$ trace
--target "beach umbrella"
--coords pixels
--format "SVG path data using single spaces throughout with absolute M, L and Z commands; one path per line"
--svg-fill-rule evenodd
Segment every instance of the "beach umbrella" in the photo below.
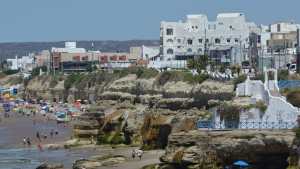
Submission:
M 233 165 L 241 167 L 242 168 L 249 167 L 249 164 L 247 162 L 240 160 L 237 161 L 233 163 L 235 164 Z

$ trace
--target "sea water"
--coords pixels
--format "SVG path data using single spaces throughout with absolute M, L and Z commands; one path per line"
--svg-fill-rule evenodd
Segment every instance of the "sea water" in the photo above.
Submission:
M 35 169 L 35 168 L 43 163 L 58 164 L 63 164 L 65 168 L 72 168 L 72 165 L 75 160 L 81 159 L 89 157 L 91 153 L 87 151 L 86 152 L 81 150 L 72 150 L 72 151 L 64 149 L 58 150 L 51 150 L 39 151 L 38 149 L 34 148 L 21 148 L 17 149 L 0 149 L 0 169 Z

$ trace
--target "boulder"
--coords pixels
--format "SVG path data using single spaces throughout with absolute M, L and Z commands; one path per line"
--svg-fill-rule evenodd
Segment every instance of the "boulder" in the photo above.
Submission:
M 94 156 L 89 159 L 83 159 L 75 161 L 75 162 L 73 165 L 73 169 L 84 169 L 82 168 L 89 169 L 93 169 L 104 166 L 112 166 L 118 164 L 123 163 L 126 161 L 126 157 L 120 155 L 110 156 L 112 155 L 108 155 L 106 156 Z

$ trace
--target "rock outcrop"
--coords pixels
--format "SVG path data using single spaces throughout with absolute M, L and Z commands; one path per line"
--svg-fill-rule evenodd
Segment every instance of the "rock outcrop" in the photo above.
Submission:
M 246 131 L 248 132 L 240 131 L 199 131 L 195 131 L 175 133 L 170 135 L 168 144 L 165 155 L 161 156 L 161 161 L 166 164 L 175 166 L 175 168 L 181 167 L 182 168 L 216 169 L 220 169 L 226 166 L 231 166 L 236 160 L 243 160 L 248 162 L 251 166 L 251 168 L 258 169 L 285 169 L 288 165 L 288 159 L 293 142 L 294 136 L 295 136 L 293 132 L 285 131 Z
M 108 166 L 112 166 L 118 164 L 123 163 L 127 160 L 126 157 L 120 155 L 112 156 L 108 155 L 106 156 L 96 156 L 92 157 L 89 159 L 83 159 L 75 161 L 75 162 L 73 165 L 73 169 L 95 169 L 99 167 Z
M 35 169 L 64 169 L 64 165 L 60 164 L 51 164 L 46 163 L 42 164 Z

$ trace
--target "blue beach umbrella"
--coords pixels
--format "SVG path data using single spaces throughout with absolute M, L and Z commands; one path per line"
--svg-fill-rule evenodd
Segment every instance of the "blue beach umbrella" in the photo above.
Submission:
M 238 166 L 244 168 L 245 167 L 249 167 L 249 164 L 247 162 L 240 160 L 233 163 L 235 164 L 233 165 Z

